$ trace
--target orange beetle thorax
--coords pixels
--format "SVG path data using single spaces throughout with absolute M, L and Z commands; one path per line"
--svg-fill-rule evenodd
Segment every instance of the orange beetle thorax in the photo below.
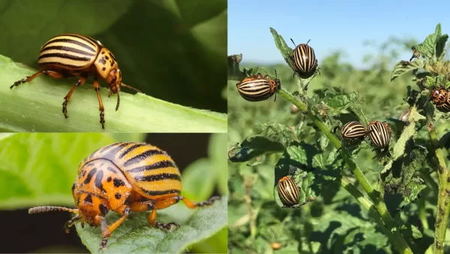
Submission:
M 106 48 L 101 48 L 101 49 L 95 60 L 95 68 L 99 76 L 105 80 L 109 84 L 111 93 L 116 93 L 120 91 L 120 87 L 122 82 L 122 75 L 116 60 L 114 56 L 111 51 Z

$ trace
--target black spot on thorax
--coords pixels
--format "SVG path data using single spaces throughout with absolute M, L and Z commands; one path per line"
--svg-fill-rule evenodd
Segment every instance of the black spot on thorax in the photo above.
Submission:
M 113 182 L 115 187 L 118 187 L 126 185 L 124 184 L 126 183 L 122 180 L 117 178 L 114 178 Z

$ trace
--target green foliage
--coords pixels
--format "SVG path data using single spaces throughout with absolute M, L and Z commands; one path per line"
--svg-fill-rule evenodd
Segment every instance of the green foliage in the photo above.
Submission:
M 281 243 L 281 252 L 319 253 L 337 252 L 342 253 L 421 253 L 428 249 L 432 240 L 437 197 L 436 170 L 445 164 L 435 156 L 436 147 L 443 147 L 442 143 L 437 143 L 430 137 L 433 131 L 437 137 L 443 136 L 450 128 L 447 116 L 436 111 L 429 99 L 431 87 L 448 86 L 449 65 L 445 60 L 445 44 L 447 36 L 442 34 L 438 25 L 435 33 L 416 48 L 419 53 L 410 61 L 403 61 L 395 65 L 399 53 L 412 45 L 411 40 L 393 40 L 385 43 L 376 56 L 366 56 L 367 69 L 359 69 L 343 61 L 341 52 L 334 53 L 320 62 L 320 73 L 307 83 L 294 76 L 289 57 L 291 50 L 275 29 L 271 28 L 275 44 L 288 65 L 259 66 L 255 64 L 244 66 L 266 74 L 277 70 L 283 90 L 278 93 L 277 101 L 248 102 L 239 97 L 233 82 L 229 81 L 229 143 L 232 147 L 230 154 L 230 249 L 235 253 L 270 253 L 271 243 Z M 393 130 L 390 148 L 383 152 L 372 147 L 369 141 L 349 145 L 338 138 L 341 125 L 354 120 L 366 124 L 370 121 L 387 121 Z M 303 179 L 308 179 L 302 189 L 314 198 L 297 209 L 282 209 L 274 190 L 278 179 L 286 175 L 304 176 L 297 178 L 301 186 Z M 306 106 L 292 111 L 293 101 Z M 411 73 L 417 86 L 412 86 L 410 79 L 405 73 Z M 397 117 L 406 114 L 401 122 Z M 392 47 L 391 51 L 385 52 L 386 47 Z M 390 67 L 395 66 L 392 73 Z
M 178 204 L 159 213 L 158 220 L 164 222 L 176 222 L 181 226 L 171 232 L 167 232 L 156 228 L 149 227 L 146 218 L 146 214 L 142 213 L 132 216 L 117 229 L 109 239 L 107 247 L 103 250 L 99 249 L 101 239 L 101 232 L 99 227 L 94 228 L 89 226 L 81 227 L 81 223 L 76 225 L 77 231 L 84 245 L 88 248 L 91 253 L 181 253 L 191 244 L 198 242 L 216 233 L 227 224 L 227 198 L 222 196 L 221 200 L 214 202 L 213 206 L 199 208 L 195 211 L 190 211 L 186 208 L 182 208 L 183 204 Z M 119 217 L 115 214 L 107 217 L 107 221 L 114 221 Z
M 80 162 L 93 151 L 102 146 L 113 143 L 114 139 L 107 135 L 101 134 L 54 134 L 50 135 L 40 134 L 16 134 L 5 137 L 0 140 L 0 161 L 2 162 L 0 168 L 0 207 L 4 209 L 22 208 L 35 205 L 54 204 L 73 205 L 73 199 L 70 190 L 76 175 L 77 169 Z
M 147 94 L 179 104 L 222 112 L 226 112 L 226 102 L 221 94 L 225 84 L 226 64 L 224 60 L 226 56 L 226 0 L 201 1 L 195 0 L 156 0 L 134 1 L 130 0 L 96 1 L 83 0 L 79 1 L 49 0 L 42 3 L 31 0 L 18 1 L 6 0 L 0 2 L 0 29 L 3 38 L 0 42 L 0 54 L 30 66 L 35 66 L 40 47 L 51 37 L 61 33 L 77 33 L 89 35 L 99 40 L 113 52 L 123 73 L 125 83 L 139 88 Z
M 221 195 L 227 195 L 227 182 L 228 176 L 226 158 L 224 155 L 226 154 L 226 135 L 220 134 L 213 134 L 210 140 L 209 146 L 208 157 L 199 159 L 191 164 L 183 170 L 183 187 L 190 191 L 183 194 L 192 200 L 206 200 L 214 191 L 216 187 Z M 205 179 L 209 179 L 206 182 Z
M 86 85 L 77 89 L 68 106 L 69 119 L 65 119 L 61 111 L 63 98 L 76 80 L 55 80 L 45 77 L 38 77 L 30 83 L 26 83 L 11 90 L 9 86 L 17 80 L 33 73 L 33 71 L 13 62 L 7 58 L 0 55 L 0 85 L 0 96 L 2 103 L 0 110 L 0 130 L 5 131 L 102 131 L 99 121 L 98 103 L 94 90 Z M 115 112 L 116 96 L 108 97 L 108 89 L 102 89 L 102 96 L 105 107 L 105 116 L 106 122 L 105 131 L 112 132 L 178 132 L 224 132 L 226 128 L 226 114 L 191 108 L 171 103 L 140 93 L 133 95 L 126 93 L 121 93 L 121 104 L 119 110 Z

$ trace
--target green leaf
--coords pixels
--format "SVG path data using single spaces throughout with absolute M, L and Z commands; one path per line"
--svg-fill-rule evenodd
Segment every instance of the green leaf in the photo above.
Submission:
M 391 75 L 391 79 L 390 80 L 392 81 L 401 76 L 408 73 L 418 69 L 424 69 L 425 67 L 425 62 L 421 59 L 415 59 L 415 60 L 411 62 L 405 61 L 401 61 L 397 64 L 394 67 L 394 69 Z
M 435 58 L 441 58 L 442 55 L 444 51 L 446 42 L 448 38 L 448 37 L 447 33 L 442 35 L 441 29 L 441 25 L 437 23 L 434 33 L 427 36 L 425 40 L 420 44 L 416 46 L 416 49 L 420 55 L 429 58 L 437 57 Z
M 228 194 L 228 167 L 226 155 L 227 153 L 227 148 L 228 134 L 213 134 L 210 139 L 208 150 L 208 154 L 211 160 L 211 164 L 212 170 L 215 170 L 217 174 L 216 177 L 216 181 L 218 185 L 219 190 L 221 194 Z
M 132 1 L 113 0 L 108 2 L 102 1 L 91 1 L 87 0 L 75 1 L 54 0 L 46 1 L 22 0 L 23 1 L 3 0 L 0 5 L 0 31 L 2 31 L 2 38 L 9 38 L 0 40 L 0 52 L 8 55 L 17 61 L 29 64 L 34 63 L 36 55 L 43 43 L 53 36 L 63 33 L 95 34 L 104 31 L 120 18 L 128 9 Z
M 244 140 L 240 146 L 233 148 L 231 152 L 229 153 L 229 157 L 230 161 L 235 162 L 242 162 L 250 160 L 255 157 L 256 157 L 265 153 L 274 152 L 280 152 L 284 150 L 284 146 L 280 143 L 263 136 L 254 136 L 248 138 Z
M 407 141 L 409 140 L 415 135 L 416 131 L 415 126 L 416 128 L 416 123 L 420 120 L 425 119 L 425 117 L 418 113 L 416 107 L 411 107 L 410 112 L 408 118 L 409 124 L 402 132 L 402 133 L 397 141 L 394 146 L 393 151 L 393 155 L 392 160 L 387 163 L 381 173 L 387 172 L 392 166 L 395 160 L 399 159 L 400 157 L 404 155 Z
M 271 32 L 274 39 L 275 44 L 278 49 L 288 65 L 292 68 L 290 69 L 296 69 L 291 57 L 293 49 L 289 47 L 282 36 L 278 34 L 278 33 L 274 28 L 270 28 L 270 32 Z
M 193 36 L 199 40 L 205 48 L 213 52 L 222 57 L 225 57 L 226 52 L 224 50 L 226 47 L 226 34 L 227 25 L 226 27 L 227 12 L 223 11 L 216 16 L 207 21 L 201 23 L 195 26 L 191 29 Z M 203 11 L 203 8 L 199 8 L 197 9 Z M 201 3 L 208 3 L 202 0 Z M 225 3 L 227 1 L 220 1 Z
M 212 205 L 207 207 L 202 207 L 195 210 L 188 210 L 182 203 L 159 211 L 158 221 L 163 223 L 174 222 L 178 223 L 180 227 L 170 232 L 163 231 L 157 228 L 149 227 L 146 217 L 146 213 L 136 213 L 131 216 L 112 234 L 104 251 L 99 250 L 101 239 L 101 232 L 99 227 L 95 227 L 85 226 L 83 229 L 78 222 L 76 228 L 81 239 L 91 253 L 181 253 L 190 245 L 198 242 L 214 234 L 227 225 L 227 198 L 223 197 Z M 110 223 L 118 218 L 118 214 L 108 214 L 107 219 Z
M 0 56 L 0 96 L 2 104 L 0 108 L 0 130 L 7 131 L 102 131 L 99 119 L 98 102 L 94 92 L 87 83 L 84 87 L 77 88 L 68 106 L 69 119 L 65 119 L 61 111 L 61 104 L 70 87 L 76 81 L 56 80 L 45 77 L 39 77 L 29 83 L 24 84 L 11 90 L 9 87 L 13 82 L 33 73 L 33 71 L 13 62 L 8 58 Z M 139 93 L 135 95 L 121 93 L 121 105 L 119 111 L 114 111 L 116 102 L 115 96 L 108 97 L 107 89 L 102 89 L 102 96 L 105 107 L 105 116 L 106 122 L 105 131 L 114 132 L 225 132 L 227 127 L 226 115 L 214 112 L 186 107 L 161 100 Z
M 0 166 L 0 208 L 7 209 L 34 206 L 32 205 L 54 204 L 73 205 L 73 198 L 70 191 L 72 185 L 75 179 L 78 166 L 80 162 L 93 151 L 104 145 L 113 143 L 115 141 L 109 135 L 96 133 L 94 134 L 90 133 L 62 134 L 18 134 L 10 135 L 0 140 L 0 161 L 2 162 Z

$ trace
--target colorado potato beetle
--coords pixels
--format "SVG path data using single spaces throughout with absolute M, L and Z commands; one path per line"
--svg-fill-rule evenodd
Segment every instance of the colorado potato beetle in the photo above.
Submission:
M 352 121 L 347 123 L 341 128 L 341 136 L 345 139 L 351 140 L 355 140 L 364 138 L 367 133 L 366 127 L 360 123 L 356 121 Z
M 105 124 L 104 113 L 104 108 L 99 91 L 100 87 L 99 79 L 105 80 L 109 86 L 110 94 L 117 94 L 116 112 L 119 109 L 120 99 L 119 93 L 122 86 L 139 91 L 132 87 L 122 83 L 122 75 L 117 62 L 112 52 L 103 46 L 99 41 L 87 36 L 76 34 L 63 34 L 54 37 L 47 41 L 41 48 L 38 60 L 38 64 L 41 70 L 33 74 L 15 82 L 11 85 L 11 89 L 24 83 L 31 81 L 42 74 L 55 78 L 75 77 L 79 78 L 76 84 L 74 84 L 64 98 L 62 106 L 62 111 L 65 117 L 68 118 L 67 109 L 67 105 L 70 100 L 72 95 L 76 88 L 86 83 L 88 76 L 93 75 L 94 79 L 92 84 L 97 96 L 100 114 L 100 122 L 103 129 Z
M 445 113 L 450 112 L 450 92 L 443 88 L 440 88 L 432 90 L 431 97 L 432 101 L 435 105 L 438 110 Z
M 290 176 L 284 176 L 278 180 L 277 189 L 279 198 L 285 207 L 294 207 L 298 205 L 299 203 L 299 198 L 300 192 L 299 188 L 292 177 Z
M 376 121 L 371 121 L 368 126 L 369 136 L 373 145 L 379 148 L 383 148 L 388 146 L 390 141 L 391 135 L 391 129 L 388 123 L 384 122 Z
M 305 79 L 310 77 L 315 73 L 318 66 L 318 62 L 315 55 L 313 48 L 311 47 L 307 44 L 300 44 L 293 50 L 291 58 L 293 62 L 295 68 L 294 72 L 295 71 L 300 77 Z
M 78 221 L 85 222 L 93 226 L 101 226 L 102 236 L 101 248 L 105 247 L 109 236 L 124 222 L 131 212 L 139 212 L 151 210 L 147 218 L 149 225 L 162 229 L 169 230 L 179 225 L 172 223 L 161 223 L 156 221 L 157 215 L 156 211 L 170 206 L 182 200 L 188 208 L 194 208 L 209 205 L 218 198 L 216 196 L 204 202 L 194 203 L 180 195 L 182 187 L 180 173 L 172 158 L 164 151 L 155 146 L 143 143 L 126 142 L 122 143 L 116 143 L 100 148 L 81 162 L 76 180 L 72 187 L 72 192 L 76 207 L 75 209 L 55 206 L 40 206 L 29 209 L 29 214 L 54 211 L 66 211 L 76 215 L 66 223 L 67 229 Z M 106 215 L 110 210 L 122 215 L 118 220 L 108 225 Z
M 245 99 L 249 101 L 260 101 L 265 100 L 272 96 L 277 90 L 281 88 L 280 80 L 276 78 L 274 79 L 268 76 L 269 75 L 264 76 L 259 73 L 258 74 L 247 77 L 243 79 L 243 80 L 236 84 L 236 87 L 240 95 Z

